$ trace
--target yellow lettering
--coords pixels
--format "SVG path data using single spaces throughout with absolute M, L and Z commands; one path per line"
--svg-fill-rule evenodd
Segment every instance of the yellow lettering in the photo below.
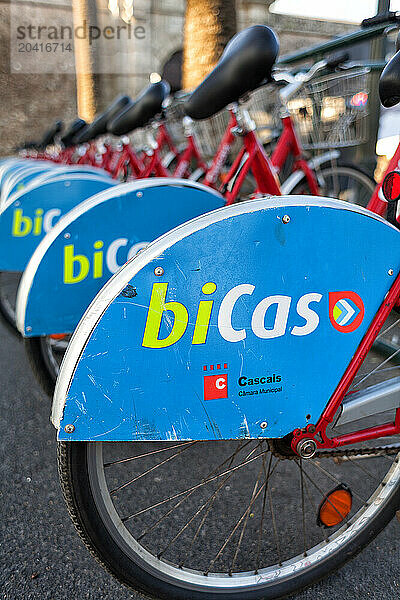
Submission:
M 83 280 L 87 277 L 89 270 L 90 265 L 89 261 L 87 257 L 83 255 L 74 255 L 74 245 L 72 244 L 64 247 L 64 283 L 68 284 L 72 284 L 77 283 Z M 75 263 L 78 267 L 78 273 L 74 275 L 74 270 Z
M 152 348 L 162 348 L 170 346 L 180 340 L 186 330 L 188 322 L 188 311 L 184 305 L 176 301 L 165 302 L 168 283 L 155 283 L 153 286 L 143 339 L 142 346 Z M 170 332 L 167 337 L 159 340 L 159 336 L 163 314 L 170 310 L 174 316 L 173 323 L 169 315 L 164 316 Z
M 27 235 L 31 232 L 32 226 L 32 222 L 31 218 L 27 216 L 23 216 L 23 209 L 16 209 L 14 212 L 13 217 L 12 232 L 12 236 L 17 237 L 23 237 Z

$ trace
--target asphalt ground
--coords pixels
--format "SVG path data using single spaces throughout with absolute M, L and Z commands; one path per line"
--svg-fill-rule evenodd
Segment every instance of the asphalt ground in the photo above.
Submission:
M 98 600 L 122 600 L 143 597 L 129 591 L 104 572 L 82 544 L 69 519 L 58 482 L 56 463 L 56 433 L 49 421 L 50 400 L 44 397 L 30 370 L 22 343 L 0 324 L 0 518 L 0 598 L 4 600 L 46 599 L 51 600 L 89 599 Z M 357 557 L 338 572 L 296 596 L 297 600 L 318 600 L 360 599 L 393 600 L 400 597 L 400 524 L 395 520 Z

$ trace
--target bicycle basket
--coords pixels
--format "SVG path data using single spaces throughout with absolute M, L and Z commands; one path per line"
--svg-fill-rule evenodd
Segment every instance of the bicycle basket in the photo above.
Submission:
M 152 129 L 151 125 L 147 125 L 146 127 L 135 129 L 129 136 L 131 143 L 132 147 L 138 152 L 142 150 L 148 146 L 148 132 Z
M 312 81 L 306 84 L 288 102 L 287 107 L 292 116 L 297 132 L 305 149 L 321 149 L 335 147 L 343 147 L 357 145 L 367 140 L 367 129 L 368 101 L 370 85 L 370 70 L 366 68 L 359 69 L 335 74 Z
M 175 145 L 179 146 L 185 144 L 185 138 L 183 124 L 183 118 L 186 116 L 183 108 L 184 101 L 189 94 L 182 94 L 177 98 L 175 98 L 164 107 L 164 114 L 166 119 L 165 123 L 168 131 Z
M 220 143 L 228 125 L 230 118 L 230 114 L 228 110 L 224 109 L 210 118 L 194 122 L 194 139 L 202 157 L 206 160 L 211 160 L 216 153 Z M 239 150 L 241 142 L 237 137 L 232 146 L 230 153 L 230 158 L 235 157 Z
M 267 84 L 255 90 L 243 105 L 256 125 L 256 130 L 260 141 L 264 144 L 268 143 L 278 137 L 282 129 L 280 116 L 279 115 L 280 109 L 279 90 L 276 84 Z

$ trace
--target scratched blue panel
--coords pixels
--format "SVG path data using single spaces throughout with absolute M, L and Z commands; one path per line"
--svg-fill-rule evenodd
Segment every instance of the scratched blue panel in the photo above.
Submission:
M 82 174 L 76 178 L 69 178 L 64 175 L 35 187 L 24 193 L 19 194 L 14 202 L 5 208 L 0 209 L 0 270 L 7 271 L 23 271 L 37 246 L 48 230 L 58 221 L 60 217 L 85 199 L 116 184 L 102 176 Z
M 42 259 L 33 278 L 25 311 L 25 336 L 72 332 L 95 295 L 115 271 L 126 262 L 130 252 L 135 252 L 165 232 L 190 219 L 220 207 L 224 204 L 223 198 L 207 190 L 187 186 L 154 184 L 154 187 L 135 188 L 132 192 L 123 185 L 118 186 L 106 201 L 87 210 L 61 231 Z M 68 277 L 68 264 L 71 270 Z
M 130 284 L 109 306 L 97 324 L 79 360 L 69 392 L 59 434 L 60 439 L 83 440 L 216 439 L 246 437 L 277 437 L 317 420 L 395 278 L 387 273 L 392 267 L 397 274 L 400 267 L 400 234 L 394 228 L 358 213 L 321 207 L 282 207 L 230 217 L 211 225 L 178 242 L 139 271 Z M 166 301 L 182 303 L 188 311 L 188 324 L 181 338 L 168 347 L 155 349 L 142 346 L 153 284 L 168 283 Z M 276 295 L 288 296 L 291 300 L 287 321 L 280 337 L 266 339 L 255 335 L 254 328 L 261 334 L 260 323 L 267 329 L 274 329 L 276 310 L 252 324 L 257 305 L 265 298 Z M 229 291 L 241 284 L 255 285 L 253 293 L 239 297 L 232 310 L 232 328 L 245 334 L 241 341 L 226 341 L 227 329 L 217 322 L 221 304 Z M 192 344 L 199 300 L 214 300 L 206 343 Z M 302 296 L 311 293 L 321 294 L 320 300 L 308 304 L 318 325 L 306 335 L 293 335 L 309 321 L 298 314 L 297 303 Z M 176 321 L 172 311 L 164 312 L 159 338 L 166 338 L 178 321 L 185 323 L 184 313 Z M 336 303 L 340 297 L 351 308 L 329 310 L 329 293 Z M 215 282 L 217 291 L 208 295 L 201 292 L 206 282 Z M 75 424 L 75 432 L 67 435 L 63 429 L 66 424 Z M 157 278 L 153 270 L 161 263 L 165 274 Z M 281 219 L 288 210 L 291 222 L 285 226 Z M 208 377 L 218 376 L 220 385 Z M 263 421 L 268 424 L 264 430 L 260 425 Z

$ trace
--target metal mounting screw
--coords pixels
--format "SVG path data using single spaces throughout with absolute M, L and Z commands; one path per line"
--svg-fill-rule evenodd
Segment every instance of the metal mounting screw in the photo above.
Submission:
M 32 331 L 32 327 L 31 326 L 27 326 L 26 329 L 28 332 Z
M 154 269 L 154 274 L 157 276 L 162 276 L 164 273 L 164 269 L 160 266 L 159 266 Z
M 143 196 L 143 192 L 139 191 L 138 191 L 136 195 L 139 199 L 140 198 Z
M 267 428 L 268 424 L 266 421 L 264 421 L 260 423 L 260 427 L 263 429 Z
M 296 450 L 300 457 L 307 459 L 312 458 L 315 454 L 317 450 L 317 445 L 315 441 L 311 439 L 302 439 L 297 445 Z
M 75 430 L 75 426 L 72 424 L 68 424 L 64 427 L 64 431 L 69 434 L 73 433 Z
M 70 233 L 65 233 L 64 236 L 65 239 L 69 239 L 70 237 Z
M 290 218 L 289 215 L 284 215 L 282 218 L 282 222 L 285 224 L 289 223 L 290 222 Z
M 389 269 L 388 271 L 388 275 L 391 276 L 393 276 L 394 272 L 394 271 L 393 269 Z

